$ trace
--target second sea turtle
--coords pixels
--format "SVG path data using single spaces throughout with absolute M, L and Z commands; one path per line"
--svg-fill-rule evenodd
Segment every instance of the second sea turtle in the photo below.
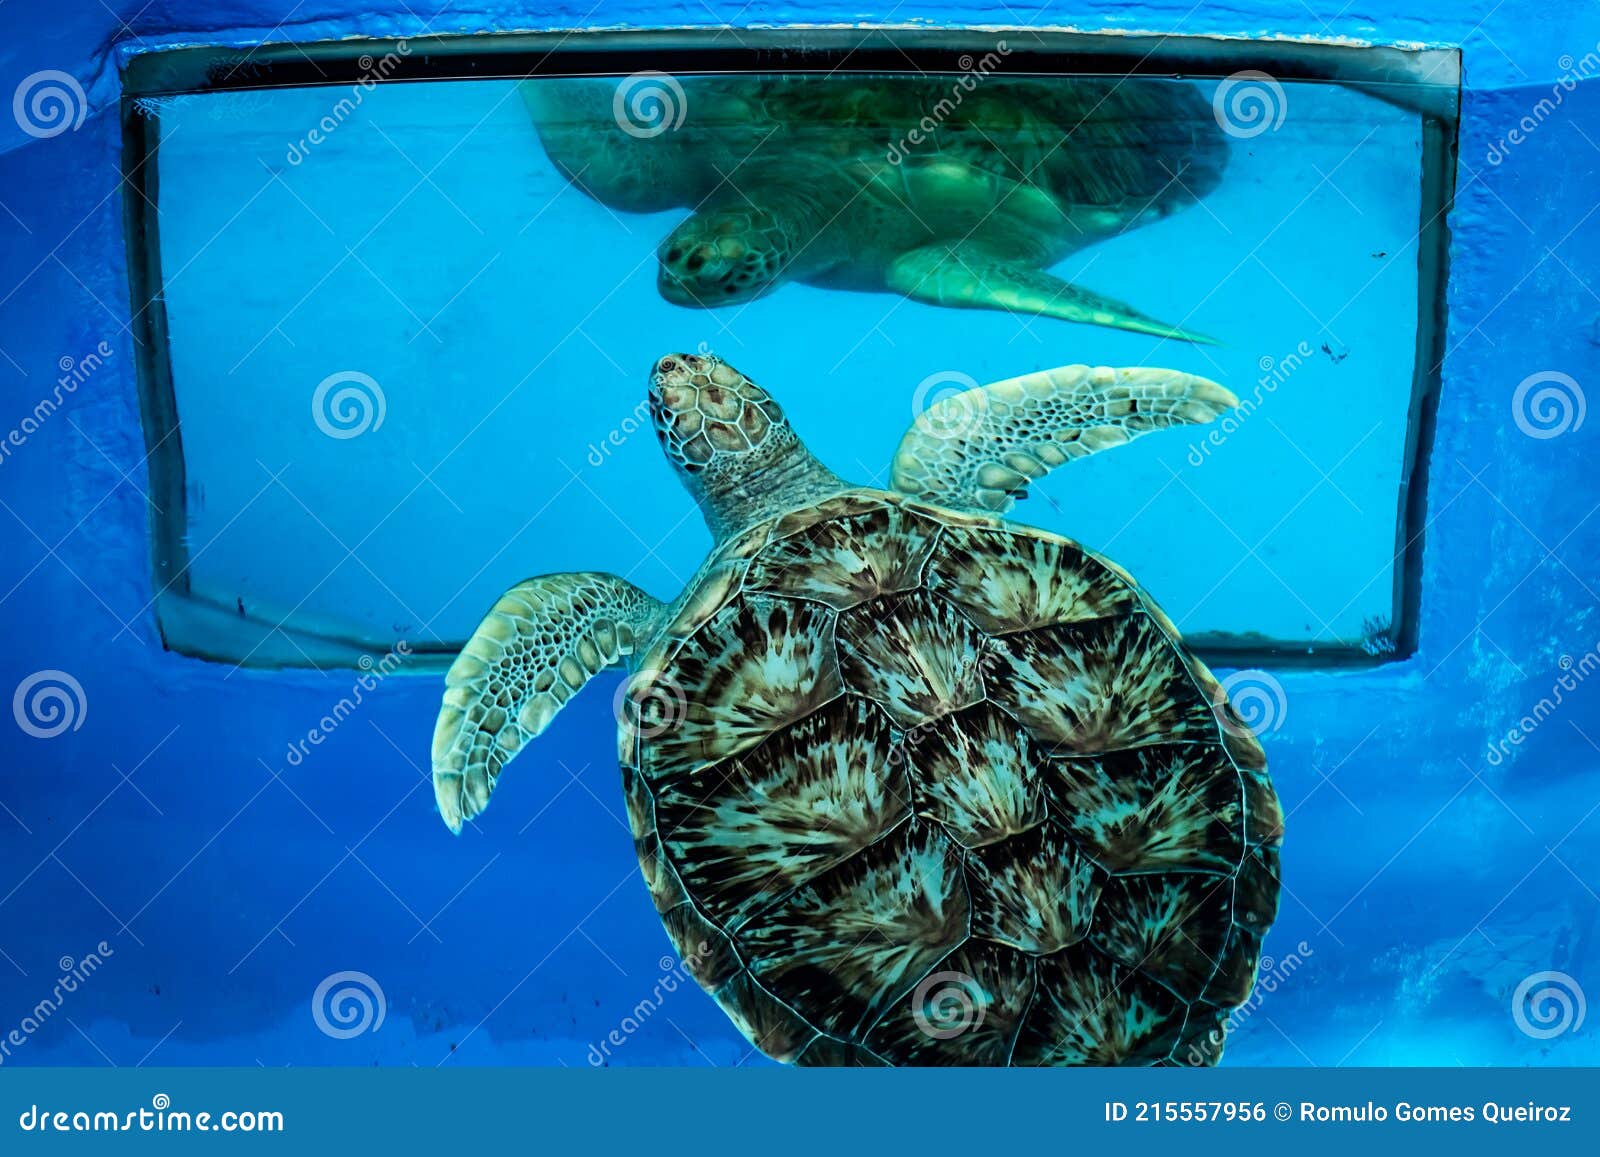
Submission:
M 1190 329 L 1156 320 L 1124 301 L 1072 284 L 1047 270 L 1073 252 L 1191 205 L 1217 186 L 1229 154 L 1208 102 L 1187 82 L 1148 78 L 968 79 L 905 77 L 796 74 L 675 78 L 643 73 L 615 87 L 599 81 L 527 81 L 523 90 L 548 156 L 570 181 L 609 207 L 637 212 L 687 208 L 691 214 L 658 244 L 658 288 L 676 304 L 711 307 L 743 303 L 791 281 L 846 290 L 887 292 L 942 306 L 999 309 L 1192 341 L 1211 341 Z

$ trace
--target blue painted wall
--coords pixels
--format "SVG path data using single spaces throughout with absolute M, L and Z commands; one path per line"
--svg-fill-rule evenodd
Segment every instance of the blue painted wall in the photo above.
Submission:
M 349 689 L 347 675 L 237 673 L 163 652 L 153 625 L 143 470 L 122 244 L 116 68 L 127 53 L 180 44 L 590 25 L 908 21 L 1349 38 L 1464 46 L 1466 74 L 1444 385 L 1430 483 L 1421 647 L 1413 660 L 1363 675 L 1281 674 L 1289 713 L 1267 744 L 1290 818 L 1284 908 L 1267 955 L 1302 960 L 1239 1028 L 1228 1059 L 1236 1063 L 1595 1063 L 1594 1028 L 1541 1041 L 1518 1030 L 1508 1009 L 1513 988 L 1531 972 L 1558 970 L 1600 993 L 1595 938 L 1600 846 L 1600 680 L 1581 685 L 1498 763 L 1487 752 L 1600 642 L 1600 496 L 1594 483 L 1597 418 L 1556 438 L 1529 438 L 1512 422 L 1512 392 L 1533 373 L 1560 371 L 1592 391 L 1600 378 L 1600 75 L 1569 91 L 1557 82 L 1600 49 L 1600 14 L 1514 1 L 1476 11 L 1412 0 L 1316 16 L 1300 3 L 899 6 L 676 5 L 398 6 L 303 3 L 286 23 L 256 5 L 113 2 L 70 0 L 42 16 L 0 6 L 0 96 L 40 69 L 62 69 L 86 89 L 89 114 L 78 129 L 38 141 L 0 124 L 0 434 L 20 424 L 64 372 L 106 343 L 111 355 L 0 463 L 0 692 L 47 668 L 73 673 L 88 705 L 77 729 L 37 740 L 0 718 L 0 1039 L 54 991 L 59 968 L 100 949 L 104 965 L 0 1058 L 6 1063 L 580 1063 L 657 988 L 667 947 L 637 876 L 612 766 L 520 779 L 520 820 L 443 838 L 423 774 L 437 684 L 397 678 L 297 768 L 281 753 Z M 706 998 L 672 992 L 615 1053 L 614 1063 L 736 1063 L 748 1053 Z M 343 969 L 371 973 L 388 998 L 383 1028 L 345 1041 L 318 1032 L 309 1007 L 318 981 Z M 558 719 L 554 739 L 611 727 L 607 695 L 586 694 Z

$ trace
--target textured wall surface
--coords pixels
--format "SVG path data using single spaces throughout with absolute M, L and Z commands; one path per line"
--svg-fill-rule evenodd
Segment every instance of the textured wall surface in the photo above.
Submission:
M 0 464 L 0 692 L 45 669 L 73 673 L 88 704 L 76 728 L 49 740 L 0 726 L 0 1032 L 52 991 L 59 964 L 108 944 L 107 963 L 5 1063 L 410 1063 L 525 1061 L 577 1064 L 656 987 L 668 946 L 637 877 L 613 767 L 546 776 L 518 805 L 539 822 L 442 838 L 424 775 L 437 683 L 397 678 L 311 759 L 289 767 L 281 753 L 349 689 L 347 674 L 238 672 L 165 653 L 154 628 L 143 463 L 123 247 L 117 68 L 129 54 L 175 45 L 564 27 L 886 22 L 1036 26 L 1461 45 L 1466 68 L 1444 380 L 1430 479 L 1420 649 L 1412 660 L 1360 675 L 1281 673 L 1289 711 L 1267 744 L 1290 819 L 1284 907 L 1267 955 L 1304 959 L 1239 1030 L 1229 1059 L 1267 1063 L 1595 1063 L 1595 1033 L 1538 1042 L 1516 1030 L 1506 1003 L 1524 975 L 1557 968 L 1600 993 L 1595 890 L 1600 861 L 1600 686 L 1581 685 L 1500 760 L 1486 753 L 1600 643 L 1600 535 L 1594 464 L 1600 419 L 1548 438 L 1527 436 L 1513 419 L 1512 394 L 1532 374 L 1560 371 L 1592 390 L 1600 380 L 1600 75 L 1564 85 L 1600 48 L 1600 12 L 1531 2 L 1241 3 L 856 5 L 300 3 L 286 20 L 259 4 L 67 0 L 46 10 L 0 6 L 0 96 L 44 68 L 69 73 L 87 93 L 79 128 L 37 140 L 0 116 L 0 432 L 13 429 L 103 342 L 110 352 Z M 708 999 L 672 993 L 616 1056 L 617 1063 L 736 1062 L 748 1053 Z M 390 1002 L 384 1029 L 346 1042 L 316 1032 L 306 1007 L 319 980 L 347 968 L 377 975 Z M 558 729 L 610 728 L 607 695 L 588 694 L 560 716 Z

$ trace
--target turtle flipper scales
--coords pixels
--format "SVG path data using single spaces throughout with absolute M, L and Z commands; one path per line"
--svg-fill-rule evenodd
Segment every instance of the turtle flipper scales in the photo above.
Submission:
M 917 417 L 894 453 L 891 473 L 893 489 L 921 501 L 968 510 L 1005 513 L 1030 483 L 1070 460 L 1125 443 L 1146 432 L 1183 424 L 1209 422 L 1240 403 L 1228 389 L 1198 376 L 1166 369 L 1093 367 L 1072 365 L 996 382 L 944 398 Z
M 547 726 L 563 705 L 594 675 L 633 653 L 637 637 L 646 632 L 662 604 L 624 579 L 602 573 L 564 573 L 532 578 L 510 589 L 495 604 L 449 669 L 432 745 L 433 785 L 441 816 L 454 833 L 486 807 L 502 767 Z

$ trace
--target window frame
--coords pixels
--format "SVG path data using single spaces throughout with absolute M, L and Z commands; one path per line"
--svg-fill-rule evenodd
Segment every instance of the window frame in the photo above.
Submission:
M 125 65 L 121 106 L 126 241 L 149 485 L 153 606 L 165 647 L 201 659 L 260 667 L 345 668 L 391 651 L 394 640 L 330 635 L 259 621 L 194 591 L 188 574 L 186 461 L 170 362 L 158 231 L 160 98 L 209 92 L 378 83 L 630 75 L 644 68 L 674 74 L 822 71 L 960 74 L 972 55 L 1007 46 L 1007 75 L 1127 75 L 1218 79 L 1253 68 L 1282 81 L 1339 83 L 1415 111 L 1422 119 L 1421 218 L 1418 224 L 1417 335 L 1397 512 L 1389 649 L 1348 641 L 1324 644 L 1196 631 L 1186 640 L 1205 660 L 1217 666 L 1340 669 L 1369 667 L 1407 659 L 1417 651 L 1428 481 L 1445 346 L 1450 213 L 1455 185 L 1461 62 L 1460 49 L 1184 36 L 1163 37 L 1011 28 L 974 29 L 793 27 L 769 29 L 580 30 L 274 44 L 249 48 L 202 46 L 140 53 Z M 436 669 L 450 662 L 460 644 L 413 645 L 408 669 Z M 227 645 L 243 628 L 262 634 L 254 650 Z M 395 65 L 374 78 L 372 60 Z

